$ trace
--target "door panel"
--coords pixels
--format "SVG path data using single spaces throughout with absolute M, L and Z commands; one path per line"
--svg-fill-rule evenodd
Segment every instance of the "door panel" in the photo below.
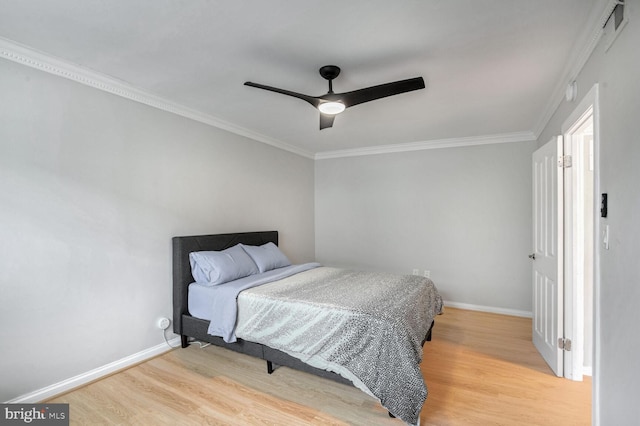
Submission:
M 563 274 L 561 273 L 563 265 L 563 248 L 562 244 L 563 228 L 563 202 L 562 173 L 559 173 L 558 159 L 562 156 L 562 137 L 558 136 L 533 153 L 533 241 L 534 245 L 533 274 L 533 343 L 556 375 L 563 376 L 563 354 L 558 345 L 558 338 L 563 337 Z

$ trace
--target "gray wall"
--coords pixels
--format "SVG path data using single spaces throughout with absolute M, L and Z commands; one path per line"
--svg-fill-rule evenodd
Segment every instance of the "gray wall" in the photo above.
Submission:
M 155 325 L 158 316 L 171 316 L 171 237 L 176 235 L 261 230 L 279 230 L 283 250 L 297 263 L 314 260 L 314 238 L 313 161 L 302 157 L 11 62 L 0 60 L 0 324 L 1 357 L 0 368 L 0 401 L 6 401 L 123 358 L 162 343 L 164 338 Z
M 599 155 L 600 173 L 600 192 L 609 193 L 609 214 L 607 219 L 598 219 L 600 227 L 610 226 L 610 250 L 600 249 L 599 298 L 596 302 L 600 320 L 596 325 L 595 343 L 597 348 L 594 369 L 597 405 L 595 423 L 602 425 L 635 425 L 640 415 L 638 400 L 638 384 L 640 380 L 640 364 L 638 360 L 640 345 L 637 328 L 640 302 L 640 215 L 640 142 L 639 137 L 640 101 L 640 0 L 626 0 L 629 22 L 607 53 L 602 39 L 578 77 L 579 96 L 576 103 L 563 102 L 539 138 L 539 145 L 544 144 L 552 135 L 560 133 L 561 127 L 581 99 L 595 83 L 599 83 L 600 97 L 600 151 Z
M 531 154 L 536 144 L 532 142 L 525 142 L 427 150 L 411 152 L 320 160 L 316 162 L 316 258 L 324 264 L 388 271 L 409 274 L 413 269 L 430 270 L 431 276 L 445 300 L 489 307 L 530 312 L 532 308 L 530 266 L 527 256 L 531 248 Z

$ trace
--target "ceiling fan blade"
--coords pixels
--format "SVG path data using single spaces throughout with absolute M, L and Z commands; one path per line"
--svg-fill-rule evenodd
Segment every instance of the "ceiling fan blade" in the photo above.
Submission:
M 244 82 L 244 85 L 274 92 L 290 96 L 301 99 L 307 102 L 316 108 L 317 108 L 320 102 L 320 99 L 312 96 L 306 95 L 283 89 L 273 87 L 251 82 Z
M 337 95 L 345 105 L 347 107 L 349 107 L 363 103 L 382 98 L 425 88 L 425 84 L 422 77 L 415 77 L 417 78 L 408 79 L 384 84 L 370 87 L 349 92 L 342 93 Z
M 320 114 L 320 130 L 327 128 L 329 128 L 333 126 L 334 118 L 335 120 L 335 115 L 329 115 L 321 113 Z

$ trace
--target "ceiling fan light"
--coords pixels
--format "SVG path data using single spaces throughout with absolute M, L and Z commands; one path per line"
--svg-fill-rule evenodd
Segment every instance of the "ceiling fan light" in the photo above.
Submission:
M 345 110 L 345 105 L 341 102 L 322 102 L 318 107 L 319 111 L 324 114 L 333 115 L 339 114 Z

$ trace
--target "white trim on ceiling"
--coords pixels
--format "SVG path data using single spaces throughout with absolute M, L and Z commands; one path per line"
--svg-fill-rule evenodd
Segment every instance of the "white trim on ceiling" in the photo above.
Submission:
M 592 11 L 588 22 L 581 36 L 574 45 L 573 55 L 564 70 L 562 79 L 556 84 L 553 94 L 532 131 L 497 135 L 457 138 L 396 144 L 314 153 L 282 141 L 272 138 L 176 103 L 130 85 L 114 78 L 55 57 L 0 37 L 0 57 L 27 66 L 55 75 L 137 102 L 218 128 L 312 159 L 325 159 L 412 151 L 430 149 L 481 145 L 485 144 L 528 141 L 537 139 L 562 101 L 567 84 L 575 79 L 595 48 L 602 34 L 604 21 L 610 14 L 617 3 L 617 0 L 598 0 Z
M 565 66 L 562 77 L 557 83 L 542 114 L 533 129 L 533 132 L 538 138 L 547 125 L 564 98 L 567 85 L 576 79 L 597 45 L 603 33 L 604 24 L 618 3 L 618 0 L 599 0 L 593 7 L 586 25 L 580 36 L 575 42 L 572 50 L 570 59 Z
M 538 138 L 531 132 L 520 132 L 505 134 L 454 138 L 388 145 L 322 152 L 315 155 L 315 160 L 331 159 L 336 158 L 396 153 L 423 150 L 471 146 L 504 143 L 535 141 Z
M 64 78 L 137 102 L 233 133 L 242 136 L 312 159 L 314 154 L 287 143 L 274 139 L 201 112 L 176 103 L 130 85 L 122 81 L 95 71 L 30 48 L 0 37 L 0 57 L 27 66 Z

